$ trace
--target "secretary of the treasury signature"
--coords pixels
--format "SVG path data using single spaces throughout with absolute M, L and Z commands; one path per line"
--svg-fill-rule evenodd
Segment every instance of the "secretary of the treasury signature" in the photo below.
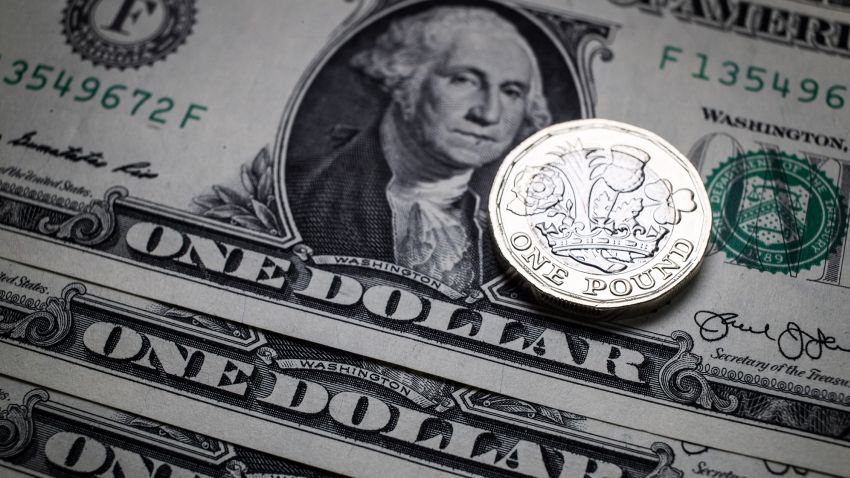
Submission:
M 827 334 L 818 327 L 815 332 L 805 331 L 795 322 L 789 321 L 777 335 L 768 323 L 761 327 L 755 327 L 747 323 L 735 313 L 719 313 L 703 310 L 694 314 L 694 321 L 699 328 L 700 336 L 705 340 L 711 342 L 722 339 L 727 336 L 731 329 L 754 335 L 760 335 L 769 340 L 776 342 L 779 352 L 787 359 L 796 360 L 804 356 L 814 360 L 820 359 L 825 350 L 831 350 L 845 352 L 850 352 L 850 348 L 838 344 L 836 338 Z

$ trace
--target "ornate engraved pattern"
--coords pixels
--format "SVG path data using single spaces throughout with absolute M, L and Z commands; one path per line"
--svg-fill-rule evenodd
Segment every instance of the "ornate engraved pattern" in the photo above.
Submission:
M 224 449 L 225 445 L 223 443 L 200 434 L 143 417 L 136 416 L 131 418 L 127 422 L 128 425 L 152 432 L 162 437 L 165 437 L 193 447 L 208 451 L 215 451 Z
M 69 199 L 58 195 L 3 181 L 0 181 L 0 192 L 6 192 L 22 198 L 32 199 L 32 200 L 67 209 L 78 210 L 84 208 L 84 202 Z
M 681 220 L 681 213 L 695 211 L 694 193 L 689 189 L 674 190 L 669 180 L 663 178 L 651 181 L 644 169 L 651 156 L 643 150 L 629 145 L 614 145 L 607 151 L 602 148 L 584 148 L 568 145 L 562 149 L 547 153 L 557 159 L 542 165 L 527 166 L 514 176 L 513 193 L 517 196 L 507 206 L 508 211 L 527 218 L 547 241 L 554 254 L 567 257 L 601 272 L 622 272 L 653 257 L 664 239 Z
M 825 389 L 803 385 L 791 381 L 779 380 L 773 377 L 747 373 L 742 371 L 724 367 L 710 366 L 705 364 L 700 367 L 700 372 L 706 375 L 744 384 L 753 385 L 763 388 L 817 400 L 826 401 L 845 406 L 850 405 L 850 395 Z
M 593 61 L 597 56 L 601 61 L 608 63 L 613 59 L 614 55 L 612 51 L 607 45 L 611 39 L 597 34 L 589 34 L 580 40 L 578 47 L 578 69 L 579 79 L 584 88 L 582 88 L 582 92 L 585 98 L 586 109 L 587 111 L 585 117 L 593 117 L 595 114 L 595 106 L 597 99 L 597 93 L 592 65 Z
M 646 478 L 681 478 L 685 475 L 682 471 L 672 467 L 675 458 L 675 454 L 670 446 L 661 442 L 656 442 L 650 445 L 651 450 L 659 457 L 659 463 L 656 467 Z
M 748 394 L 743 397 L 738 415 L 746 418 L 773 425 L 778 425 L 834 438 L 850 442 L 850 415 L 845 411 L 804 402 L 798 400 L 788 399 L 762 394 Z
M 727 413 L 736 409 L 739 403 L 738 397 L 731 394 L 724 398 L 717 395 L 711 388 L 707 380 L 698 370 L 703 358 L 691 352 L 694 344 L 693 340 L 686 332 L 676 330 L 670 336 L 678 343 L 679 349 L 676 355 L 661 368 L 659 379 L 662 390 L 666 395 L 677 401 L 685 403 L 695 403 L 709 410 L 714 409 L 718 411 Z
M 76 296 L 86 292 L 86 287 L 78 283 L 70 283 L 63 289 L 61 298 L 51 297 L 46 300 L 46 306 L 19 319 L 11 322 L 0 322 L 0 335 L 8 334 L 13 338 L 22 339 L 33 345 L 44 347 L 50 347 L 62 341 L 68 334 L 72 326 L 73 319 L 70 307 L 71 300 Z M 4 316 L 0 316 L 1 321 Z
M 225 478 L 244 478 L 248 468 L 246 464 L 239 460 L 234 459 L 226 463 L 225 468 L 226 472 Z
M 16 292 L 3 289 L 0 289 L 0 302 L 4 302 L 8 304 L 12 304 L 34 310 L 43 308 L 44 304 L 41 300 L 30 297 L 25 294 L 21 294 Z
M 583 421 L 587 418 L 566 411 L 560 410 L 542 405 L 532 403 L 506 396 L 487 392 L 484 392 L 479 394 L 475 394 L 471 397 L 474 403 L 487 408 L 502 412 L 525 417 L 539 421 L 555 423 L 562 426 L 571 421 Z
M 263 147 L 250 164 L 242 165 L 240 177 L 243 191 L 239 191 L 220 185 L 212 186 L 213 193 L 195 197 L 193 201 L 202 216 L 221 221 L 273 236 L 283 236 L 285 232 L 284 225 L 278 218 L 280 217 L 274 197 L 273 169 L 268 148 Z
M 280 354 L 273 348 L 268 346 L 260 347 L 256 352 L 256 354 L 265 364 L 270 365 L 279 358 Z
M 164 317 L 181 319 L 189 321 L 192 325 L 205 328 L 221 334 L 230 336 L 241 339 L 251 337 L 252 334 L 249 328 L 243 325 L 206 315 L 183 309 L 175 308 L 170 308 L 163 313 Z
M 32 410 L 37 403 L 48 400 L 49 394 L 45 391 L 38 388 L 27 393 L 23 400 L 23 405 L 12 404 L 6 409 L 0 412 L 0 458 L 9 458 L 21 453 L 29 444 L 33 436 L 33 429 Z
M 124 187 L 116 186 L 107 190 L 103 200 L 94 200 L 78 214 L 59 224 L 52 224 L 49 217 L 42 218 L 38 224 L 38 230 L 42 233 L 55 236 L 62 239 L 69 239 L 78 244 L 91 246 L 101 243 L 111 235 L 115 226 L 115 219 L 114 204 L 116 200 L 126 197 L 129 193 Z
M 558 14 L 541 11 L 531 10 L 531 12 L 546 23 L 552 33 L 556 35 L 572 54 L 575 64 L 582 105 L 582 117 L 594 117 L 597 97 L 592 66 L 594 59 L 598 57 L 602 62 L 610 62 L 614 56 L 612 51 L 608 46 L 611 42 L 615 28 L 614 24 L 602 25 L 596 23 L 592 25 L 581 21 Z

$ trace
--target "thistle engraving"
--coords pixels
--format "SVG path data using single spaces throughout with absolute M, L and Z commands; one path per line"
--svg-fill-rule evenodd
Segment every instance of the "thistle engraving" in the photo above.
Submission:
M 721 397 L 712 390 L 705 376 L 698 371 L 703 358 L 691 352 L 694 344 L 693 340 L 687 333 L 678 330 L 671 333 L 671 337 L 678 343 L 679 351 L 661 368 L 659 380 L 662 391 L 671 398 L 682 403 L 695 403 L 704 408 L 729 413 L 736 409 L 739 403 L 739 397 L 730 394 L 725 397 Z
M 75 296 L 86 293 L 85 285 L 77 283 L 71 283 L 64 288 L 61 294 L 61 298 L 51 297 L 46 300 L 44 308 L 31 313 L 13 321 L 5 322 L 5 317 L 0 314 L 0 335 L 8 334 L 12 338 L 21 339 L 33 345 L 44 347 L 50 347 L 62 341 L 68 334 L 72 327 L 73 317 L 70 308 L 71 301 Z
M 36 389 L 28 392 L 24 397 L 22 405 L 12 404 L 0 413 L 0 458 L 9 458 L 21 453 L 29 444 L 32 439 L 34 427 L 32 415 L 32 410 L 39 402 L 48 400 L 49 395 L 45 390 Z
M 682 213 L 696 210 L 693 191 L 689 189 L 674 190 L 670 181 L 657 177 L 645 168 L 651 156 L 642 149 L 626 145 L 615 145 L 608 149 L 567 146 L 547 153 L 555 158 L 541 166 L 527 166 L 514 177 L 512 190 L 516 197 L 507 207 L 510 212 L 527 217 L 535 229 L 547 242 L 553 254 L 563 257 L 590 271 L 621 272 L 641 264 L 655 255 L 675 225 L 681 221 Z
M 94 200 L 78 214 L 58 224 L 51 223 L 49 217 L 42 218 L 38 224 L 38 230 L 42 233 L 55 236 L 61 239 L 70 239 L 77 244 L 90 246 L 99 244 L 111 236 L 115 227 L 115 217 L 114 204 L 117 200 L 127 196 L 128 192 L 124 187 L 116 186 L 107 190 L 103 200 Z

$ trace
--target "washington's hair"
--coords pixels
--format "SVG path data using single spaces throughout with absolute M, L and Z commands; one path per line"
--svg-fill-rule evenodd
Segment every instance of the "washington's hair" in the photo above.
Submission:
M 526 52 L 532 64 L 532 76 L 529 88 L 523 125 L 519 133 L 520 140 L 552 122 L 551 117 L 542 89 L 542 81 L 538 63 L 531 47 L 512 24 L 489 9 L 470 7 L 442 6 L 392 22 L 387 31 L 378 38 L 373 48 L 359 53 L 352 58 L 351 65 L 378 82 L 398 103 L 405 118 L 409 119 L 413 115 L 422 83 L 430 69 L 431 65 L 445 53 L 457 31 L 469 29 L 494 30 L 516 36 L 520 45 Z

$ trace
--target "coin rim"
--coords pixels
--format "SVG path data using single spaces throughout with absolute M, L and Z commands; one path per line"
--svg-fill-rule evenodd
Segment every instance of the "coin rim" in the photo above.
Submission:
M 536 291 L 567 304 L 598 311 L 612 311 L 655 304 L 680 290 L 683 285 L 693 278 L 701 266 L 708 248 L 712 225 L 712 213 L 711 206 L 702 178 L 689 159 L 671 144 L 655 133 L 627 123 L 598 118 L 564 122 L 549 126 L 529 136 L 505 156 L 495 176 L 488 202 L 488 211 L 491 218 L 492 231 L 500 255 L 517 273 L 533 286 Z M 694 192 L 705 211 L 702 223 L 703 237 L 699 238 L 694 248 L 696 259 L 690 262 L 678 279 L 669 283 L 664 287 L 636 299 L 627 299 L 615 302 L 604 300 L 588 300 L 577 294 L 563 291 L 543 283 L 541 279 L 533 275 L 527 274 L 517 259 L 504 251 L 509 250 L 498 202 L 499 190 L 503 184 L 517 157 L 525 152 L 546 136 L 555 136 L 556 132 L 566 129 L 572 130 L 578 127 L 585 127 L 597 125 L 606 129 L 611 126 L 643 135 L 671 153 L 674 159 L 682 165 L 692 181 L 698 185 L 694 187 Z M 568 267 L 569 272 L 582 272 Z

